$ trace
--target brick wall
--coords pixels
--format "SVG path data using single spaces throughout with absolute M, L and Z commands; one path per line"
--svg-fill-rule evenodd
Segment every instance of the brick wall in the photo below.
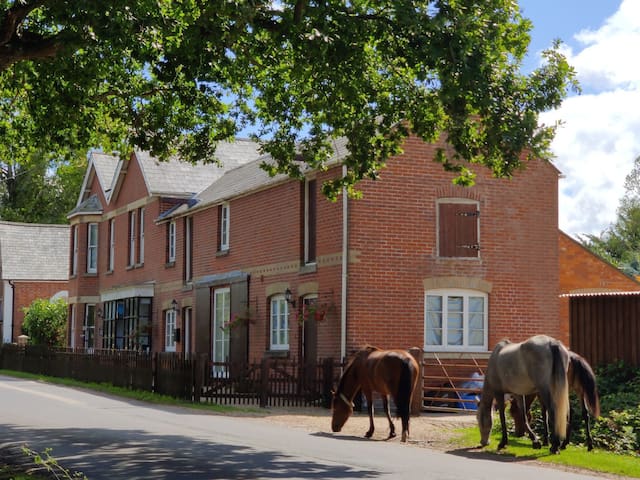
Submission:
M 349 350 L 368 342 L 387 347 L 423 346 L 424 290 L 425 280 L 437 284 L 439 279 L 454 277 L 467 279 L 471 283 L 479 280 L 490 282 L 489 307 L 489 349 L 505 336 L 517 341 L 537 333 L 558 335 L 557 170 L 547 163 L 531 162 L 525 171 L 516 173 L 512 179 L 495 179 L 482 167 L 474 167 L 477 174 L 476 186 L 469 188 L 452 186 L 452 176 L 433 161 L 435 147 L 411 138 L 404 147 L 404 154 L 390 162 L 378 181 L 363 183 L 364 199 L 350 202 L 350 248 L 359 253 L 358 262 L 349 266 Z M 472 199 L 479 202 L 480 218 L 480 259 L 446 259 L 438 257 L 436 245 L 436 200 L 450 197 Z
M 34 300 L 43 298 L 48 300 L 56 294 L 67 290 L 69 284 L 65 281 L 48 281 L 44 282 L 34 281 L 14 281 L 13 326 L 13 335 L 12 342 L 16 342 L 19 335 L 22 334 L 22 325 L 24 321 L 24 313 L 23 308 L 29 306 Z

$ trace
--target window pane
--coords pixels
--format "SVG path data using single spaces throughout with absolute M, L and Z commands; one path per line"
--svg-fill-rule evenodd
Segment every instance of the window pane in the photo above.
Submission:
M 463 333 L 462 329 L 448 329 L 447 332 L 447 344 L 450 345 L 462 345 L 463 343 Z
M 459 296 L 450 296 L 447 300 L 447 308 L 449 312 L 462 312 L 463 310 L 463 297 Z
M 440 329 L 431 329 L 433 330 L 428 330 L 426 335 L 427 337 L 427 345 L 439 346 L 442 345 L 442 330 Z
M 428 296 L 427 297 L 427 311 L 436 311 L 441 312 L 442 310 L 442 297 L 440 296 L 436 296 L 430 295 Z
M 484 326 L 484 314 L 475 313 L 474 314 L 470 314 L 469 321 L 469 328 L 472 330 L 483 330 Z
M 482 346 L 484 342 L 484 338 L 483 331 L 481 330 L 471 330 L 469 334 L 469 345 L 476 346 Z
M 469 311 L 472 312 L 478 312 L 483 313 L 484 311 L 484 298 L 482 297 L 469 297 Z
M 430 330 L 434 328 L 441 328 L 442 326 L 442 315 L 441 313 L 433 312 L 429 312 L 431 313 L 427 313 L 427 329 Z
M 463 317 L 462 313 L 458 314 L 452 313 L 454 314 L 450 313 L 449 314 L 447 318 L 447 325 L 449 329 L 462 329 L 463 325 Z

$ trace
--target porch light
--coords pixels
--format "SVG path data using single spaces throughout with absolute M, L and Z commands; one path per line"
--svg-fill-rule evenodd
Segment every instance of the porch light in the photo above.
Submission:
M 177 313 L 178 309 L 178 304 L 176 300 L 174 298 L 171 303 L 172 309 L 173 311 Z
M 286 302 L 290 304 L 294 309 L 296 305 L 296 301 L 297 300 L 293 299 L 293 296 L 291 291 L 288 287 L 285 291 L 285 298 Z

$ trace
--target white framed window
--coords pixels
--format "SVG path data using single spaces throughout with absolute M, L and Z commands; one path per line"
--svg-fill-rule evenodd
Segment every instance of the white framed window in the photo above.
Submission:
M 108 264 L 109 262 L 108 269 L 109 271 L 113 271 L 115 263 L 115 219 L 111 219 L 109 223 L 109 253 Z
M 184 251 L 184 279 L 186 283 L 191 282 L 193 273 L 193 217 L 185 217 Z
M 128 265 L 132 267 L 135 263 L 136 247 L 136 212 L 132 210 L 129 214 L 129 254 Z
M 229 249 L 229 242 L 230 220 L 230 207 L 228 203 L 224 203 L 226 204 L 221 205 L 220 212 L 220 250 L 225 251 Z
M 425 351 L 450 350 L 463 350 L 486 351 L 488 339 L 488 294 L 479 291 L 460 289 L 440 289 L 425 291 L 425 330 L 424 347 Z
M 271 300 L 270 319 L 270 350 L 289 350 L 289 319 L 288 304 L 284 295 L 273 296 Z
M 88 223 L 87 242 L 87 273 L 97 273 L 98 242 L 98 223 Z
M 77 275 L 78 261 L 78 229 L 79 229 L 78 225 L 73 226 L 72 248 L 71 271 L 71 275 L 73 276 Z
M 138 230 L 139 234 L 138 253 L 138 264 L 144 264 L 145 248 L 145 228 L 144 224 L 145 220 L 145 209 L 140 207 L 139 212 L 139 226 Z
M 167 259 L 168 263 L 173 263 L 176 259 L 176 224 L 174 220 L 168 224 L 167 251 Z
M 172 309 L 165 310 L 165 352 L 176 352 L 176 311 Z
M 230 331 L 227 327 L 230 321 L 230 288 L 219 288 L 214 290 L 213 301 L 213 322 L 212 335 L 213 339 L 212 344 L 212 357 L 214 362 L 218 363 L 227 362 L 229 355 Z M 214 376 L 226 376 L 228 372 L 225 365 L 214 365 L 212 369 Z

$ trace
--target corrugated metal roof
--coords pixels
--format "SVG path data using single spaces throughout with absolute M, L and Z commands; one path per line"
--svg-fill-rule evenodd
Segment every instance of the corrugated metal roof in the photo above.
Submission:
M 69 261 L 70 227 L 66 225 L 53 225 L 0 222 L 0 259 L 1 277 L 5 280 L 67 280 L 69 272 Z
M 604 296 L 619 296 L 640 295 L 640 290 L 638 291 L 588 291 L 574 292 L 565 294 L 561 294 L 560 297 L 581 297 Z

